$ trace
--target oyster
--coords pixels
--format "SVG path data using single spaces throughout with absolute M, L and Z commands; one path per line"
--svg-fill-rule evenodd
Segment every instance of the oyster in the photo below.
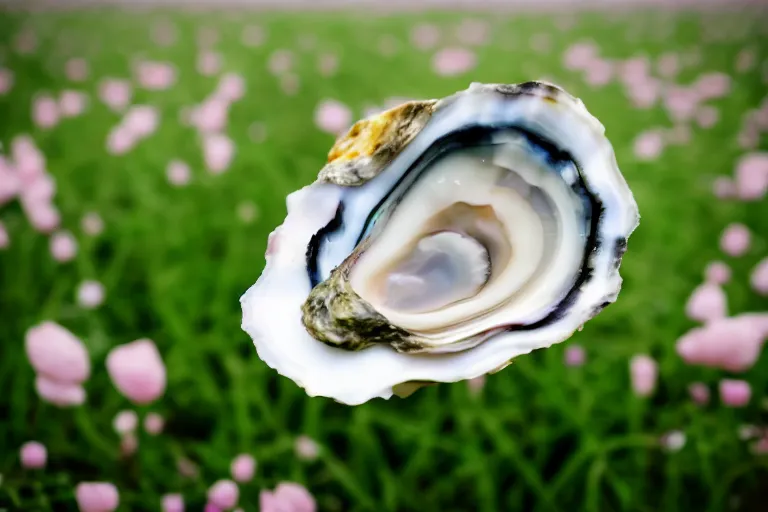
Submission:
M 601 123 L 587 112 L 582 102 L 555 86 L 537 81 L 515 85 L 477 84 L 444 99 L 408 103 L 358 122 L 333 146 L 316 182 L 288 196 L 286 221 L 269 236 L 266 267 L 258 281 L 242 296 L 243 329 L 252 336 L 259 355 L 267 364 L 299 384 L 312 396 L 326 396 L 348 404 L 359 404 L 377 396 L 406 395 L 425 383 L 466 380 L 501 369 L 515 357 L 562 341 L 617 298 L 621 283 L 619 268 L 628 238 L 640 220 L 636 203 L 620 171 Z

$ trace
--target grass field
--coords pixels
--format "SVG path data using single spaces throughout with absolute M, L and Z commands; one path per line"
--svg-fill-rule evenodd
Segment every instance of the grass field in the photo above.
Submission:
M 319 511 L 688 511 L 759 510 L 767 496 L 768 458 L 753 454 L 738 434 L 739 426 L 767 421 L 768 356 L 742 377 L 752 383 L 754 398 L 745 409 L 693 405 L 686 387 L 698 379 L 714 386 L 726 372 L 687 366 L 675 353 L 674 341 L 694 324 L 684 316 L 684 304 L 709 261 L 722 258 L 717 239 L 730 222 L 744 222 L 753 232 L 752 247 L 746 256 L 726 259 L 735 276 L 726 287 L 731 312 L 766 310 L 767 302 L 749 289 L 748 273 L 768 251 L 768 203 L 718 201 L 712 194 L 713 178 L 730 173 L 745 150 L 736 142 L 744 113 L 764 100 L 768 60 L 767 17 L 753 14 L 618 13 L 567 15 L 472 15 L 490 26 L 490 42 L 476 48 L 477 67 L 458 76 L 437 76 L 430 63 L 436 49 L 455 43 L 454 29 L 466 14 L 367 16 L 360 14 L 172 13 L 94 13 L 0 16 L 0 66 L 14 71 L 14 87 L 0 99 L 0 139 L 6 151 L 15 135 L 30 134 L 46 157 L 48 170 L 55 178 L 63 228 L 73 231 L 80 247 L 74 261 L 59 264 L 50 255 L 48 237 L 33 230 L 15 200 L 0 209 L 11 243 L 0 255 L 0 510 L 76 510 L 72 489 L 81 480 L 112 480 L 120 490 L 121 510 L 158 510 L 162 493 L 183 492 L 190 510 L 202 510 L 208 485 L 227 476 L 233 455 L 251 452 L 260 464 L 254 482 L 240 486 L 242 509 L 257 510 L 259 491 L 285 479 L 302 483 L 316 496 Z M 565 344 L 524 357 L 503 372 L 488 377 L 486 387 L 475 397 L 464 383 L 427 388 L 406 399 L 378 400 L 355 409 L 306 394 L 258 360 L 250 339 L 240 329 L 240 295 L 260 276 L 268 234 L 285 217 L 285 195 L 314 179 L 334 138 L 314 126 L 315 107 L 325 98 L 345 102 L 357 117 L 390 97 L 437 98 L 466 88 L 469 82 L 516 82 L 545 77 L 582 99 L 604 125 L 643 215 L 621 269 L 626 282 L 619 300 Z M 709 103 L 719 108 L 720 120 L 709 130 L 693 125 L 690 143 L 667 146 L 657 160 L 641 161 L 632 152 L 636 135 L 651 128 L 674 126 L 663 108 L 635 109 L 616 80 L 598 88 L 586 84 L 579 73 L 563 69 L 563 54 L 570 43 L 593 39 L 607 58 L 622 59 L 644 54 L 654 59 L 668 51 L 698 55 L 675 79 L 685 85 L 707 70 L 734 75 L 730 94 Z M 154 437 L 142 434 L 135 457 L 121 458 L 112 418 L 131 404 L 113 389 L 103 364 L 109 348 L 143 337 L 154 339 L 169 370 L 166 396 L 150 408 L 168 418 L 164 434 Z M 84 340 L 94 365 L 85 406 L 60 410 L 39 400 L 24 349 L 25 330 L 46 319 L 56 320 Z M 179 121 L 180 110 L 201 101 L 219 80 L 196 72 L 200 29 L 218 35 L 212 47 L 223 56 L 223 70 L 243 74 L 246 96 L 232 106 L 226 132 L 237 148 L 231 167 L 220 176 L 206 172 L 196 132 Z M 178 71 L 177 84 L 165 91 L 134 90 L 133 103 L 155 105 L 162 115 L 157 131 L 124 156 L 107 153 L 106 134 L 121 118 L 97 100 L 98 81 L 107 76 L 129 78 L 136 58 L 173 62 Z M 55 93 L 68 87 L 90 95 L 87 112 L 47 130 L 34 126 L 30 115 L 33 98 L 41 91 Z M 649 353 L 659 361 L 659 388 L 650 399 L 632 395 L 627 362 L 635 353 Z M 298 91 L 286 95 L 267 63 L 277 49 L 291 50 Z M 47 444 L 50 462 L 45 472 L 22 471 L 17 447 L 32 438 Z M 106 287 L 106 303 L 92 312 L 76 306 L 75 289 L 83 279 L 97 279 Z M 410 42 L 411 29 L 422 21 L 439 27 L 442 39 L 435 49 L 418 50 Z M 188 187 L 171 187 L 164 171 L 172 158 L 189 162 L 193 175 Z M 294 439 L 307 434 L 321 445 L 320 457 L 309 462 L 294 455 Z M 84 82 L 71 83 L 65 75 L 65 62 L 72 57 L 86 58 L 91 71 Z M 19 55 L 13 48 L 14 37 L 26 28 L 38 35 L 39 46 L 31 55 Z M 588 360 L 582 368 L 564 367 L 563 350 L 569 342 L 584 345 Z M 167 47 L 153 43 L 150 32 L 159 19 L 174 26 L 178 38 Z M 79 223 L 86 212 L 99 212 L 106 227 L 99 237 L 84 236 Z M 687 441 L 679 451 L 664 451 L 658 440 L 672 429 L 684 431 Z M 317 58 L 325 52 L 338 56 L 338 70 L 329 77 L 317 72 Z M 264 29 L 263 45 L 243 46 L 240 35 L 248 24 Z M 176 472 L 176 459 L 183 456 L 199 464 L 200 476 L 186 479 Z M 736 74 L 736 56 L 746 47 L 758 54 L 756 66 Z M 245 223 L 237 211 L 253 203 L 255 219 Z M 266 136 L 253 137 L 256 122 Z M 381 54 L 382 38 L 393 53 Z

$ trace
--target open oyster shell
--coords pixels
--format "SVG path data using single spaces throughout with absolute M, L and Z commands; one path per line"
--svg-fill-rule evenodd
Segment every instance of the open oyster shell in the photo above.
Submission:
M 346 404 L 359 404 L 377 396 L 406 395 L 424 383 L 466 380 L 501 369 L 517 356 L 560 342 L 616 299 L 622 283 L 618 269 L 629 237 L 639 222 L 637 204 L 619 170 L 602 125 L 588 113 L 581 101 L 554 86 L 537 81 L 515 85 L 473 84 L 468 89 L 441 100 L 411 102 L 359 122 L 336 142 L 316 182 L 288 196 L 286 221 L 270 235 L 266 266 L 259 280 L 242 296 L 243 329 L 252 336 L 259 355 L 267 364 L 304 387 L 308 394 L 331 397 Z

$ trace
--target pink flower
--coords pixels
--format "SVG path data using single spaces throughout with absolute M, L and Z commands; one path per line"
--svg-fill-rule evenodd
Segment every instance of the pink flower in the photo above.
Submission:
M 570 367 L 574 367 L 583 366 L 586 360 L 586 354 L 584 348 L 580 345 L 572 344 L 567 346 L 565 350 L 565 365 Z
M 440 30 L 434 25 L 422 23 L 415 26 L 411 31 L 411 42 L 414 47 L 424 50 L 435 47 L 440 38 Z
M 119 496 L 117 488 L 112 483 L 102 482 L 83 482 L 78 484 L 75 491 L 76 501 L 81 512 L 112 512 L 119 506 Z
M 69 90 L 65 90 L 60 93 L 58 104 L 59 111 L 62 117 L 75 117 L 81 115 L 86 109 L 88 98 L 86 94 L 79 91 Z
M 188 184 L 191 178 L 191 172 L 189 167 L 185 162 L 178 160 L 173 160 L 167 165 L 166 172 L 167 178 L 170 184 L 180 187 Z
M 237 484 L 230 480 L 219 480 L 210 487 L 208 491 L 208 502 L 213 505 L 221 509 L 227 510 L 235 507 L 239 498 L 239 490 Z
M 476 65 L 476 56 L 472 51 L 462 48 L 447 48 L 437 52 L 432 59 L 432 65 L 433 69 L 438 75 L 451 77 L 463 74 L 473 69 Z
M 67 61 L 65 65 L 65 70 L 68 80 L 80 82 L 87 79 L 89 72 L 88 62 L 81 58 L 74 58 Z
M 719 119 L 719 112 L 716 107 L 706 105 L 698 108 L 695 114 L 696 121 L 698 125 L 702 128 L 710 128 L 714 126 Z
M 339 61 L 338 57 L 334 54 L 328 53 L 324 53 L 319 56 L 317 65 L 319 73 L 323 76 L 330 76 L 336 73 L 339 65 Z
M 688 124 L 678 123 L 671 129 L 666 131 L 665 135 L 669 143 L 679 145 L 690 144 L 692 137 L 692 130 Z
M 571 45 L 565 52 L 563 59 L 566 69 L 575 70 L 585 70 L 592 61 L 598 58 L 599 51 L 596 45 L 592 42 L 578 42 Z M 633 77 L 637 71 L 633 69 Z
M 705 405 L 709 403 L 710 397 L 710 393 L 709 389 L 705 383 L 699 382 L 695 382 L 689 385 L 688 390 L 689 394 L 694 402 L 699 405 Z
M 686 437 L 685 433 L 679 430 L 673 430 L 663 435 L 660 441 L 662 447 L 668 451 L 672 452 L 676 452 L 682 449 L 685 445 L 686 441 Z
M 156 108 L 148 105 L 136 105 L 129 109 L 122 120 L 122 124 L 130 134 L 137 138 L 144 138 L 152 134 L 157 128 L 159 124 L 159 114 Z
M 151 340 L 141 339 L 136 341 L 113 348 L 109 353 L 106 360 L 107 370 L 113 383 L 120 393 L 133 402 L 139 404 L 145 404 L 155 401 L 163 395 L 166 385 L 166 369 L 155 344 Z
M 279 49 L 274 52 L 271 55 L 268 62 L 268 68 L 273 75 L 281 75 L 291 70 L 293 66 L 293 53 L 289 50 Z
M 242 99 L 245 93 L 245 80 L 242 75 L 235 73 L 226 73 L 221 77 L 215 94 L 219 97 L 228 102 L 233 102 Z
M 52 380 L 70 384 L 79 384 L 87 380 L 90 374 L 90 359 L 84 344 L 69 331 L 54 322 L 47 321 L 30 328 L 27 332 L 25 338 L 25 350 L 28 358 L 35 371 Z
M 705 278 L 706 282 L 718 285 L 722 285 L 728 283 L 731 278 L 731 269 L 727 264 L 721 261 L 713 261 L 708 264 L 705 270 Z
M 0 250 L 8 248 L 10 244 L 10 237 L 4 224 L 0 220 Z
M 705 100 L 723 97 L 730 91 L 732 80 L 730 76 L 720 72 L 713 72 L 703 74 L 697 79 L 693 86 L 701 100 Z
M 85 234 L 92 236 L 96 236 L 102 233 L 104 228 L 104 223 L 100 215 L 96 212 L 87 212 L 81 220 L 81 228 Z
M 161 506 L 162 512 L 184 512 L 185 508 L 183 496 L 180 494 L 167 494 L 162 497 L 161 502 Z
M 316 507 L 315 500 L 306 488 L 298 483 L 288 482 L 282 482 L 277 485 L 274 491 L 262 490 L 259 497 L 260 512 L 316 512 Z
M 20 459 L 22 467 L 26 469 L 40 469 L 45 467 L 47 460 L 47 451 L 44 445 L 35 441 L 30 441 L 22 445 L 20 451 Z
M 142 61 L 137 64 L 135 70 L 136 79 L 141 86 L 148 90 L 167 90 L 175 84 L 177 79 L 177 71 L 173 64 L 165 62 L 147 61 Z
M 486 375 L 482 375 L 477 377 L 467 380 L 467 384 L 469 391 L 470 395 L 476 396 L 480 394 L 485 385 L 486 381 Z
M 673 53 L 664 53 L 659 59 L 657 64 L 659 75 L 666 78 L 672 78 L 678 74 L 680 66 L 678 56 Z
M 457 38 L 462 44 L 479 46 L 488 43 L 490 32 L 490 28 L 488 23 L 484 21 L 472 19 L 464 19 L 459 25 L 457 29 Z
M 0 68 L 0 96 L 6 95 L 12 89 L 14 82 L 14 75 L 12 71 L 8 69 L 4 68 Z
M 109 153 L 116 155 L 121 155 L 126 153 L 132 149 L 136 144 L 138 139 L 125 125 L 118 125 L 109 132 L 107 139 L 107 149 Z
M 135 454 L 138 449 L 139 445 L 139 440 L 134 432 L 129 432 L 121 436 L 120 443 L 120 450 L 121 454 L 125 457 L 129 457 Z
M 754 68 L 757 61 L 757 57 L 755 51 L 750 48 L 743 48 L 739 53 L 736 58 L 735 69 L 738 73 L 744 73 Z
M 129 105 L 132 97 L 132 88 L 130 83 L 126 80 L 110 78 L 101 81 L 99 87 L 99 97 L 103 103 L 113 110 L 117 111 L 121 111 Z
M 198 468 L 192 461 L 187 458 L 183 457 L 177 460 L 177 469 L 180 475 L 189 478 L 195 478 L 198 474 Z
M 165 422 L 163 417 L 159 414 L 154 412 L 150 412 L 145 416 L 144 421 L 144 428 L 147 433 L 151 435 L 159 435 L 162 431 L 164 427 Z
M 610 61 L 599 59 L 595 59 L 587 66 L 585 79 L 586 83 L 593 86 L 603 86 L 609 83 L 613 74 L 613 67 Z
M 190 123 L 203 133 L 214 133 L 221 132 L 225 127 L 227 123 L 229 106 L 227 100 L 222 97 L 215 96 L 206 100 L 191 111 L 190 119 Z
M 758 263 L 752 272 L 750 279 L 751 286 L 757 293 L 764 296 L 768 295 L 768 256 Z
M 60 231 L 52 234 L 50 241 L 50 251 L 55 260 L 62 263 L 71 261 L 76 256 L 78 247 L 77 242 L 72 234 L 67 231 Z
M 632 387 L 635 394 L 641 397 L 646 397 L 651 395 L 655 389 L 658 376 L 658 369 L 656 361 L 649 356 L 643 354 L 639 354 L 632 357 L 630 361 L 630 375 Z
M 634 107 L 641 109 L 647 109 L 653 106 L 658 100 L 661 88 L 657 80 L 648 78 L 631 82 L 627 87 L 627 94 Z
M 286 73 L 280 77 L 280 88 L 286 95 L 290 96 L 294 95 L 298 92 L 300 83 L 299 78 L 296 74 L 290 73 Z
M 350 126 L 352 122 L 352 112 L 347 106 L 335 100 L 324 100 L 316 107 L 314 119 L 316 125 L 320 130 L 334 135 L 338 135 L 347 130 Z
M 53 97 L 46 95 L 42 95 L 37 97 L 33 100 L 32 119 L 35 124 L 41 128 L 46 129 L 52 128 L 59 122 L 60 116 L 59 107 L 57 102 Z
M 314 460 L 319 456 L 319 447 L 315 441 L 306 435 L 301 435 L 295 440 L 294 449 L 297 456 L 300 459 L 309 461 Z
M 676 347 L 678 354 L 689 364 L 720 368 L 734 372 L 746 371 L 754 365 L 760 354 L 763 340 L 768 334 L 768 315 L 752 314 L 743 314 L 734 317 L 717 319 L 702 327 L 692 329 L 678 339 Z
M 264 31 L 261 27 L 253 25 L 249 25 L 244 28 L 241 37 L 241 41 L 244 46 L 250 47 L 254 47 L 261 46 L 265 40 L 265 36 Z
M 0 205 L 3 204 L 17 196 L 21 189 L 21 183 L 16 171 L 13 168 L 9 162 L 7 162 L 0 154 Z
M 99 306 L 103 303 L 105 295 L 104 287 L 100 282 L 93 280 L 86 280 L 81 283 L 77 291 L 77 301 L 80 306 L 85 309 L 93 309 Z
M 38 394 L 43 400 L 60 407 L 77 406 L 84 403 L 86 396 L 84 388 L 79 384 L 66 383 L 50 379 L 43 374 L 38 374 L 35 381 L 35 387 Z
M 750 247 L 751 235 L 747 227 L 739 223 L 731 223 L 724 231 L 720 240 L 720 246 L 723 251 L 730 256 L 737 257 L 744 255 Z
M 763 198 L 768 190 L 768 152 L 754 152 L 746 155 L 741 158 L 738 163 L 735 172 L 737 191 L 739 197 L 743 200 L 751 201 Z
M 209 50 L 205 50 L 198 55 L 197 62 L 197 69 L 198 73 L 204 76 L 213 76 L 221 70 L 222 64 L 222 59 L 220 54 Z
M 736 193 L 736 184 L 730 177 L 720 176 L 715 179 L 713 183 L 713 191 L 715 196 L 722 199 L 735 197 Z
M 247 201 L 239 204 L 237 210 L 237 214 L 241 221 L 246 224 L 249 224 L 255 220 L 258 215 L 258 210 L 256 206 L 253 202 Z
M 664 89 L 664 104 L 671 118 L 675 121 L 686 121 L 692 118 L 696 112 L 700 99 L 695 89 L 678 86 L 669 86 Z
M 720 397 L 723 404 L 729 407 L 742 407 L 747 405 L 751 398 L 751 388 L 749 383 L 742 380 L 724 379 L 720 381 L 719 387 Z
M 634 145 L 634 152 L 638 160 L 645 161 L 654 160 L 660 157 L 664 144 L 661 132 L 657 130 L 642 132 L 635 138 Z
M 132 410 L 123 410 L 118 413 L 113 420 L 113 428 L 118 434 L 123 435 L 133 432 L 136 430 L 138 423 L 138 416 L 136 412 Z
M 685 307 L 686 315 L 691 319 L 696 321 L 705 322 L 724 317 L 727 313 L 727 299 L 725 294 L 718 284 L 707 282 L 694 289 Z
M 248 482 L 253 479 L 256 469 L 256 461 L 252 455 L 248 454 L 241 454 L 235 457 L 231 463 L 230 471 L 233 479 L 238 482 Z
M 220 174 L 226 171 L 229 167 L 234 156 L 235 148 L 233 141 L 224 134 L 208 134 L 203 139 L 203 154 L 205 163 L 208 170 L 213 174 Z

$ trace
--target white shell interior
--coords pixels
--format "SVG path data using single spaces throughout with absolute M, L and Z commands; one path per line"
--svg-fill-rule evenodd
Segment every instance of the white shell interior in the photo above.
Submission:
M 288 196 L 288 214 L 278 234 L 279 240 L 260 278 L 242 297 L 243 328 L 253 339 L 260 358 L 283 375 L 297 382 L 310 396 L 325 396 L 350 405 L 363 403 L 375 397 L 390 398 L 393 386 L 410 381 L 452 382 L 477 377 L 495 369 L 517 356 L 563 341 L 591 317 L 596 307 L 605 302 L 614 300 L 622 282 L 615 264 L 614 242 L 627 239 L 638 223 L 638 210 L 632 195 L 617 166 L 612 148 L 605 137 L 602 125 L 588 113 L 581 102 L 562 94 L 554 104 L 532 95 L 505 97 L 474 86 L 445 108 L 439 110 L 418 136 L 398 155 L 385 172 L 360 187 L 351 188 L 315 183 Z M 578 164 L 588 188 L 602 203 L 603 212 L 599 229 L 600 248 L 591 257 L 592 277 L 581 285 L 580 292 L 565 315 L 536 329 L 500 332 L 487 341 L 469 350 L 444 354 L 414 355 L 399 353 L 387 346 L 374 346 L 358 352 L 350 352 L 325 345 L 308 335 L 301 321 L 301 307 L 312 287 L 306 268 L 306 249 L 313 235 L 333 220 L 341 200 L 345 205 L 345 229 L 326 246 L 320 258 L 322 279 L 353 250 L 367 216 L 417 158 L 442 135 L 469 125 L 493 125 L 515 124 L 534 132 L 570 153 Z M 496 327 L 509 323 L 514 314 L 524 316 L 516 307 L 487 323 Z M 532 288 L 527 300 L 533 310 L 545 300 Z M 574 216 L 563 214 L 563 241 L 573 237 L 580 230 L 567 231 L 565 221 Z M 432 326 L 441 319 L 407 318 L 408 312 L 399 312 L 406 319 Z M 534 222 L 528 232 L 518 235 L 538 238 L 541 232 Z M 570 254 L 568 249 L 563 249 L 564 258 Z

